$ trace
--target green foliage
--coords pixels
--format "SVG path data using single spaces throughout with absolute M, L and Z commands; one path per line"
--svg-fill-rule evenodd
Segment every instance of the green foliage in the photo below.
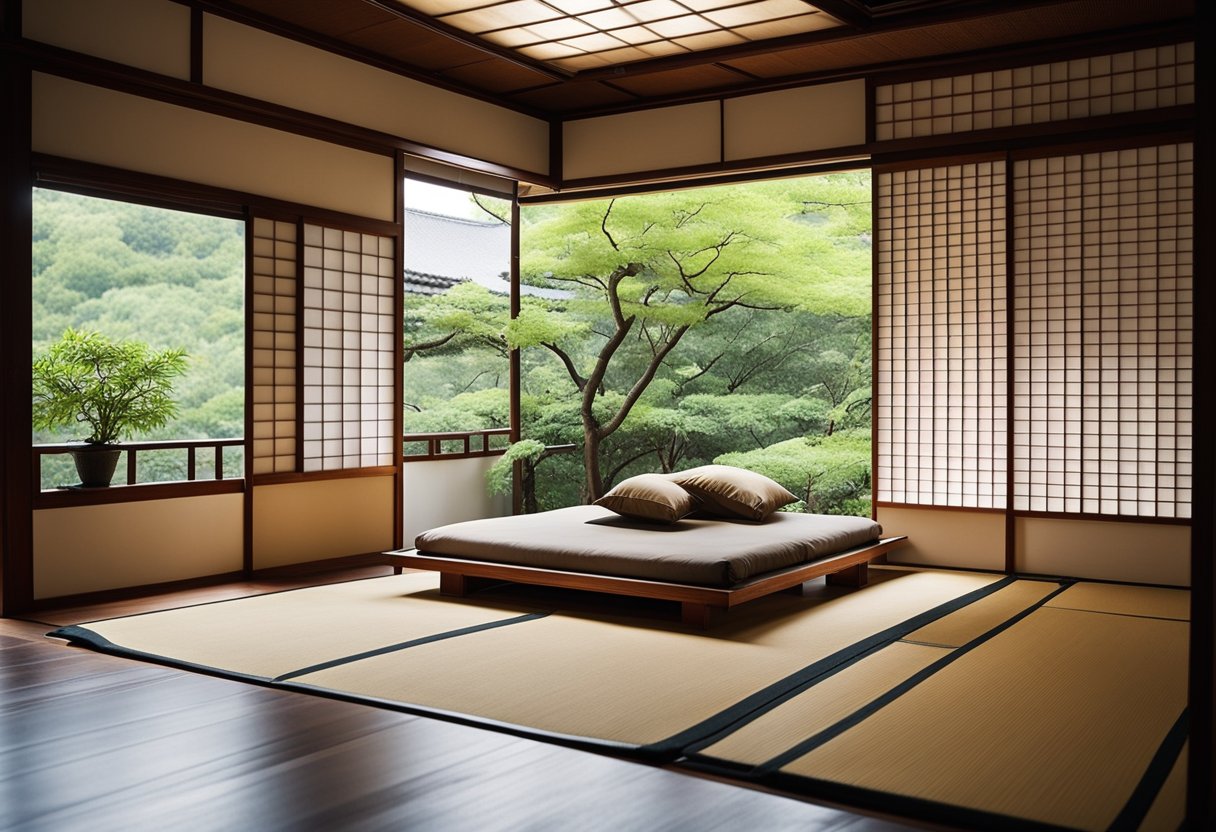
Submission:
M 868 431 L 858 430 L 823 436 L 792 438 L 756 450 L 723 454 L 715 462 L 749 469 L 770 477 L 801 497 L 801 510 L 815 513 L 838 514 L 869 514 L 871 445 Z
M 536 463 L 545 450 L 545 444 L 535 439 L 525 439 L 511 444 L 507 450 L 486 472 L 487 486 L 491 494 L 509 494 L 512 487 L 514 464 L 518 462 Z
M 103 332 L 112 340 L 138 340 L 157 350 L 181 347 L 191 356 L 189 371 L 174 382 L 179 413 L 161 426 L 137 432 L 136 439 L 173 439 L 239 437 L 244 431 L 244 224 L 240 221 L 174 211 L 36 188 L 33 192 L 33 350 L 41 354 L 68 328 Z M 33 439 L 40 442 L 57 442 L 72 438 L 70 433 L 40 428 Z M 149 470 L 159 465 L 149 456 Z
M 634 473 L 677 470 L 723 458 L 780 472 L 803 499 L 798 510 L 868 513 L 871 256 L 869 173 L 861 172 L 578 203 L 523 207 L 521 219 L 521 278 L 527 285 L 562 290 L 559 298 L 523 296 L 519 317 L 509 320 L 507 299 L 466 283 L 436 297 L 407 297 L 406 431 L 424 432 L 507 425 L 506 348 L 521 349 L 521 410 L 525 439 L 497 464 L 490 480 L 505 490 L 514 460 L 522 462 L 525 506 L 544 510 L 583 501 Z M 578 445 L 578 453 L 547 454 L 546 447 Z M 589 479 L 585 459 L 592 458 L 598 470 Z
M 173 380 L 185 372 L 187 360 L 183 349 L 151 350 L 145 343 L 128 341 L 114 342 L 97 332 L 78 331 L 68 328 L 60 339 L 33 362 L 33 420 L 36 427 L 51 429 L 63 425 L 85 424 L 90 429 L 86 441 L 92 443 L 110 443 L 133 432 L 151 430 L 166 424 L 178 407 L 172 398 Z

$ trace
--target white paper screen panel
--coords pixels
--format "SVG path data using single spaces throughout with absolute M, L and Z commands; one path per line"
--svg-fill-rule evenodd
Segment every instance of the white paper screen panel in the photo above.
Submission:
M 1190 143 L 1019 161 L 1014 164 L 1015 224 L 1014 509 L 1024 510 L 1188 519 L 1191 509 L 1192 147 Z
M 395 398 L 394 375 L 396 300 L 393 238 L 312 224 L 304 224 L 303 375 L 304 407 L 303 466 L 305 472 L 391 465 L 394 461 L 393 449 Z
M 253 417 L 252 465 L 254 474 L 296 472 L 297 412 L 297 224 L 257 217 L 252 220 L 252 377 Z
M 1005 162 L 996 160 L 876 174 L 877 314 L 878 500 L 911 505 L 1004 508 L 1006 503 L 1007 397 L 1005 208 L 1006 204 Z
M 966 132 L 1146 110 L 1194 103 L 1194 43 L 1187 42 L 1107 55 L 1093 56 L 1058 62 L 877 86 L 875 92 L 875 134 L 877 141 Z

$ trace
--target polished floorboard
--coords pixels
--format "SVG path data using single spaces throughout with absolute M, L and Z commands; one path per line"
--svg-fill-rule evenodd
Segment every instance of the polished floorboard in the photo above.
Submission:
M 796 799 L 676 771 L 437 720 L 257 686 L 94 653 L 43 638 L 51 627 L 324 582 L 316 578 L 237 583 L 148 598 L 36 613 L 36 622 L 0 618 L 0 829 L 7 830 L 338 830 L 785 830 L 893 832 L 911 827 Z M 335 574 L 331 580 L 377 575 L 376 568 Z

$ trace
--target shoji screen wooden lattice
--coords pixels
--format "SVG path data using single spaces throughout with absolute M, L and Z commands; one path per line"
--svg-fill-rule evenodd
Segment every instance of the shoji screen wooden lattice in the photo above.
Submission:
M 968 132 L 1194 104 L 1194 42 L 1185 42 L 1112 54 L 1091 56 L 1064 61 L 882 85 L 875 89 L 875 135 L 878 141 Z
M 304 472 L 392 465 L 393 456 L 395 397 L 394 371 L 397 282 L 394 276 L 394 240 L 389 237 L 305 223 L 304 228 L 303 369 L 303 464 Z
M 1007 397 L 1006 264 L 1005 238 L 1006 188 L 1005 162 L 999 159 L 907 170 L 876 171 L 877 463 L 876 481 L 878 501 L 910 505 L 1004 508 L 1006 500 Z
M 251 291 L 252 321 L 252 470 L 254 474 L 293 472 L 297 470 L 297 315 L 297 224 L 258 217 L 252 220 L 252 287 Z
M 1192 144 L 1168 145 L 1017 161 L 1013 168 L 1015 201 L 1014 508 L 1020 510 L 1169 518 L 1189 518 L 1191 497 Z

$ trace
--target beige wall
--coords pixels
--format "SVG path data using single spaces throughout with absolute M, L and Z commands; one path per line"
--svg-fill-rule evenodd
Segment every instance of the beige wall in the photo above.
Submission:
M 189 79 L 190 10 L 187 6 L 165 0 L 25 0 L 22 6 L 22 33 L 26 38 L 181 79 Z
M 486 486 L 485 473 L 499 457 L 475 457 L 465 459 L 410 462 L 404 465 L 404 527 L 403 544 L 412 547 L 414 538 L 422 532 L 440 525 L 474 519 L 505 516 L 511 513 L 511 496 L 491 496 Z
M 454 93 L 216 16 L 204 16 L 204 81 L 207 85 L 350 123 L 474 158 L 548 174 L 548 122 L 477 99 Z
M 862 79 L 725 99 L 724 105 L 724 155 L 727 160 L 738 160 L 865 144 L 865 83 Z
M 47 75 L 34 74 L 32 143 L 34 151 L 246 192 L 389 221 L 393 219 L 395 182 L 393 157 L 364 152 L 244 122 Z
M 567 121 L 563 126 L 563 176 L 568 180 L 739 161 L 782 155 L 853 147 L 865 143 L 865 81 L 856 80 L 736 97 L 726 99 Z
M 253 493 L 253 565 L 255 569 L 273 567 L 392 549 L 393 537 L 393 480 L 391 476 L 345 478 L 273 485 L 255 486 Z
M 563 177 L 571 179 L 716 163 L 720 161 L 720 131 L 719 104 L 714 101 L 569 121 L 563 123 Z
M 239 571 L 243 563 L 243 496 L 239 494 L 216 495 L 42 510 L 34 511 L 34 597 L 39 599 L 132 586 L 160 583 Z
M 1132 582 L 1190 586 L 1190 526 L 1162 524 L 1023 517 L 1016 520 L 1016 569 L 1021 572 Z
M 887 555 L 889 562 L 896 563 L 996 570 L 1005 569 L 1005 518 L 1003 513 L 960 511 L 925 508 L 904 508 L 878 507 L 876 520 L 882 525 L 884 536 L 907 535 L 910 541 Z

